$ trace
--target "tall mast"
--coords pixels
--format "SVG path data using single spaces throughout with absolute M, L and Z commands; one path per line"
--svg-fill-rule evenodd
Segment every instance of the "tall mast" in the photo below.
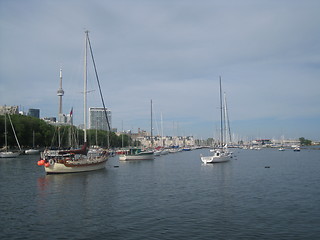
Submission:
M 221 148 L 223 145 L 224 140 L 223 133 L 223 114 L 222 99 L 222 93 L 221 80 L 221 76 L 219 76 L 220 90 L 220 132 Z
M 7 113 L 5 112 L 4 116 L 5 126 L 5 133 L 4 131 L 5 137 L 5 141 L 6 153 L 8 151 L 8 147 L 6 146 L 8 146 L 7 139 L 7 125 L 6 121 Z M 6 107 L 5 106 L 5 111 L 6 111 Z
M 231 131 L 230 126 L 228 113 L 227 102 L 226 97 L 226 93 L 224 93 L 224 103 L 225 119 L 225 132 L 226 144 L 227 142 L 227 135 L 229 138 L 229 142 L 232 142 Z
M 152 112 L 152 98 L 151 100 L 151 147 L 153 147 L 153 128 L 152 121 L 153 117 Z
M 87 142 L 87 49 L 88 35 L 88 31 L 85 31 L 85 44 L 84 61 L 84 142 Z

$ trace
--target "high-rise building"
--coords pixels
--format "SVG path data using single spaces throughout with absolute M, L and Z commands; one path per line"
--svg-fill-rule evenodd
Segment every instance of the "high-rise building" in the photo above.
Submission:
M 31 116 L 36 118 L 40 118 L 40 109 L 29 109 L 28 112 L 28 114 L 26 115 Z
M 89 108 L 89 129 L 93 129 L 104 130 L 108 131 L 109 130 L 108 125 L 105 114 L 104 109 L 105 108 L 96 107 L 93 107 Z M 111 111 L 106 108 L 107 118 L 108 118 L 110 130 L 111 130 Z

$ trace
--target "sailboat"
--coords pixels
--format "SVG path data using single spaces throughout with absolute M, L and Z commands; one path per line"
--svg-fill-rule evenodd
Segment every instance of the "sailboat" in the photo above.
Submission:
M 89 47 L 95 70 L 100 92 L 102 98 L 102 94 L 93 57 L 92 50 L 89 38 L 88 31 L 85 31 L 85 46 L 84 69 L 84 92 L 83 90 L 84 98 L 84 143 L 81 149 L 65 150 L 50 150 L 46 149 L 45 151 L 41 153 L 41 160 L 37 161 L 39 166 L 43 166 L 47 174 L 72 173 L 91 171 L 97 170 L 105 168 L 105 165 L 108 159 L 108 152 L 103 150 L 99 151 L 90 151 L 87 146 L 87 82 L 87 57 L 88 47 Z M 105 114 L 110 131 L 109 121 L 105 112 Z M 104 106 L 103 97 L 102 102 Z
M 142 151 L 142 149 L 140 148 L 130 148 L 129 150 L 119 155 L 119 160 L 123 161 L 134 160 L 153 160 L 154 158 L 154 152 L 153 150 L 149 151 Z M 151 101 L 151 147 L 153 147 L 153 134 L 152 117 L 152 99 Z
M 33 148 L 26 150 L 25 149 L 25 154 L 29 155 L 38 154 L 39 152 L 39 150 L 37 149 L 35 149 L 35 133 L 33 130 Z
M 230 152 L 228 151 L 227 144 L 224 143 L 224 135 L 226 135 L 224 129 L 225 131 L 226 121 L 226 105 L 223 106 L 222 96 L 221 77 L 219 82 L 220 86 L 220 144 L 219 148 L 213 149 L 211 152 L 214 154 L 210 156 L 204 156 L 200 155 L 200 157 L 203 163 L 207 164 L 208 163 L 213 163 L 226 162 L 230 160 L 232 156 Z
M 19 142 L 14 128 L 13 125 L 10 115 L 5 113 L 4 117 L 5 121 L 5 133 L 4 131 L 5 139 L 5 147 L 2 149 L 5 151 L 0 152 L 0 158 L 15 158 L 19 156 L 21 152 L 21 148 Z M 20 150 L 20 152 L 16 152 L 8 151 L 7 134 L 7 126 L 6 117 L 8 116 L 13 132 L 17 143 Z

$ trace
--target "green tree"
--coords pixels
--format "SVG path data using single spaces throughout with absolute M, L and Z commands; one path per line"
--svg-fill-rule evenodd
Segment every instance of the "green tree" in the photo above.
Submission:
M 312 141 L 304 138 L 305 137 L 300 137 L 299 140 L 301 145 L 305 146 L 313 144 L 312 143 Z
M 33 146 L 33 131 L 35 135 L 35 146 L 44 147 L 59 147 L 59 137 L 60 139 L 60 147 L 65 148 L 72 146 L 76 147 L 83 144 L 83 139 L 84 131 L 73 126 L 66 125 L 56 126 L 51 125 L 44 121 L 34 117 L 19 115 L 10 115 L 14 127 L 21 146 L 28 148 Z M 106 148 L 108 144 L 108 131 L 91 129 L 87 131 L 87 140 L 89 145 L 98 145 Z M 122 147 L 122 138 L 123 140 L 123 146 L 125 147 L 131 144 L 132 146 L 132 140 L 129 135 L 118 136 L 114 133 L 110 131 L 109 135 L 110 147 L 114 148 L 117 147 Z M 8 145 L 12 147 L 17 147 L 17 145 L 8 116 L 7 119 Z M 4 117 L 3 114 L 0 118 L 0 146 L 4 146 Z M 133 143 L 138 146 L 139 142 L 138 142 Z

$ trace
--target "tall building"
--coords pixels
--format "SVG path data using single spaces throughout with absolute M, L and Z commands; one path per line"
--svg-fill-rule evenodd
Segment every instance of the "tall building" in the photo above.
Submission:
M 28 114 L 26 115 L 31 116 L 36 118 L 40 118 L 40 109 L 29 109 L 28 112 Z
M 57 96 L 59 97 L 59 105 L 58 120 L 60 122 L 64 122 L 62 110 L 62 98 L 64 94 L 64 90 L 62 88 L 62 69 L 60 69 L 60 83 L 59 88 L 57 92 Z
M 89 129 L 93 129 L 104 130 L 109 131 L 107 121 L 105 115 L 104 108 L 96 107 L 93 107 L 89 108 Z M 111 111 L 106 108 L 107 116 L 109 122 L 110 128 L 111 131 Z

